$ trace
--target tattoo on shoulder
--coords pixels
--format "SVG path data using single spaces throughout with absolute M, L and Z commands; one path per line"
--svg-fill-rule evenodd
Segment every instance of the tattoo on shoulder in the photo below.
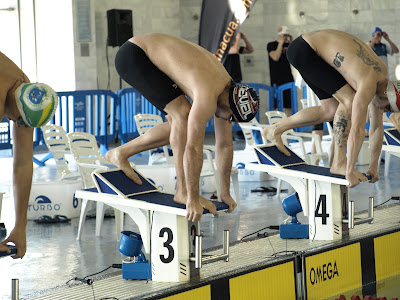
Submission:
M 365 64 L 369 66 L 372 66 L 375 71 L 377 72 L 381 72 L 382 70 L 380 66 L 379 62 L 370 57 L 363 45 L 362 45 L 357 41 L 353 39 L 354 42 L 358 45 L 360 49 L 356 52 L 358 57 L 360 57 Z
M 343 56 L 338 52 L 337 52 L 335 57 L 333 61 L 333 63 L 338 69 L 341 65 L 342 64 L 340 63 L 344 61 L 344 56 Z

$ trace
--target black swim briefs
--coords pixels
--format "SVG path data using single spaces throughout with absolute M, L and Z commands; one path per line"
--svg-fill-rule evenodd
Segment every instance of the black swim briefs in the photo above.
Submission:
M 340 73 L 321 58 L 301 36 L 293 41 L 288 48 L 286 54 L 289 61 L 300 73 L 304 80 L 319 98 L 321 100 L 332 98 L 332 95 L 345 85 L 348 83 Z
M 183 94 L 180 88 L 164 73 L 153 64 L 142 49 L 134 43 L 127 41 L 120 48 L 115 57 L 115 66 L 117 71 L 121 78 L 129 84 L 145 97 L 150 102 L 161 111 L 165 114 L 164 109 L 167 104 Z

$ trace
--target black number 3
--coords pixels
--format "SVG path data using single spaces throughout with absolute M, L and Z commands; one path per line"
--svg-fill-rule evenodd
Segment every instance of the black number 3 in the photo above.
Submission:
M 163 244 L 164 247 L 168 249 L 168 255 L 166 258 L 164 255 L 160 255 L 160 258 L 163 263 L 170 263 L 174 258 L 174 250 L 172 246 L 170 244 L 172 243 L 173 239 L 173 233 L 171 229 L 169 228 L 162 228 L 160 231 L 159 237 L 164 237 L 164 234 L 167 233 L 167 239 Z

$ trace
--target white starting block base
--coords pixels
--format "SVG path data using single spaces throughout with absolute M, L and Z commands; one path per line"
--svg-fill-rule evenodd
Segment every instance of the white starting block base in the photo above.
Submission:
M 81 209 L 81 201 L 74 197 L 75 191 L 82 188 L 83 184 L 81 179 L 66 179 L 61 181 L 33 182 L 32 184 L 28 207 L 27 218 L 29 220 L 33 220 L 45 215 L 52 217 L 55 215 L 63 215 L 69 218 L 79 217 Z
M 190 257 L 194 254 L 195 236 L 200 234 L 199 222 L 193 223 L 186 220 L 186 206 L 173 201 L 173 194 L 161 193 L 154 184 L 137 172 L 144 184 L 138 185 L 133 182 L 120 170 L 109 170 L 107 171 L 97 171 L 93 173 L 93 178 L 96 184 L 97 189 L 78 190 L 75 196 L 85 199 L 102 202 L 123 212 L 128 214 L 138 226 L 143 243 L 144 251 L 148 259 L 151 255 L 151 269 L 153 281 L 172 282 L 184 282 L 199 276 L 199 270 L 194 268 L 194 262 L 190 262 Z M 227 205 L 221 202 L 213 202 L 217 206 L 217 211 L 229 209 Z
M 348 232 L 348 226 L 342 222 L 344 217 L 347 217 L 348 207 L 348 182 L 344 176 L 329 173 L 329 168 L 309 165 L 288 148 L 291 153 L 289 157 L 280 152 L 275 146 L 267 146 L 263 145 L 255 148 L 259 163 L 246 165 L 246 168 L 266 172 L 291 184 L 298 194 L 303 210 L 304 215 L 309 217 L 309 239 L 316 240 L 341 240 L 343 236 L 343 231 Z
M 200 232 L 198 223 L 189 222 L 185 217 L 159 212 L 154 212 L 151 236 L 152 249 L 151 250 L 152 276 L 152 281 L 169 282 L 183 282 L 188 281 L 192 278 L 199 276 L 199 270 L 194 269 L 194 263 L 190 262 L 190 256 L 195 254 L 194 243 L 195 236 Z

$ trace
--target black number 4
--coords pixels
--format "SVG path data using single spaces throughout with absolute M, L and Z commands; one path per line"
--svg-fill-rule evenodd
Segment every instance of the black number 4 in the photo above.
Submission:
M 159 237 L 163 237 L 166 232 L 167 234 L 167 239 L 163 244 L 164 247 L 168 249 L 168 255 L 166 258 L 164 255 L 160 255 L 160 258 L 163 263 L 170 263 L 174 258 L 174 250 L 171 244 L 173 240 L 173 233 L 171 229 L 169 228 L 163 228 L 160 230 Z
M 325 225 L 327 224 L 327 219 L 329 216 L 330 215 L 326 213 L 326 195 L 320 195 L 319 200 L 317 206 L 315 210 L 315 217 L 321 217 L 322 219 L 322 224 Z M 322 202 L 321 213 L 319 213 L 320 208 Z

